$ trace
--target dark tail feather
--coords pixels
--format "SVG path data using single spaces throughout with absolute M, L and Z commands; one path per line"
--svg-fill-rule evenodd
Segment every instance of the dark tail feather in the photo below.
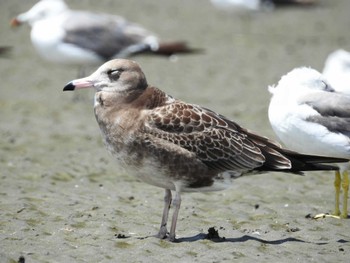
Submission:
M 257 170 L 264 171 L 275 171 L 299 174 L 302 175 L 304 171 L 334 171 L 339 170 L 339 166 L 327 164 L 330 163 L 342 163 L 347 162 L 350 160 L 340 158 L 328 157 L 311 155 L 307 155 L 301 154 L 284 149 L 279 149 L 278 154 L 279 152 L 280 156 L 276 156 L 277 151 L 273 155 L 270 148 L 269 153 L 264 152 L 265 157 L 266 161 L 263 166 L 257 168 Z M 288 159 L 290 163 L 286 166 L 286 159 Z
M 274 0 L 273 3 L 277 6 L 285 6 L 294 5 L 299 6 L 297 5 L 304 6 L 312 6 L 316 4 L 318 2 L 315 0 Z M 269 1 L 264 1 L 267 2 Z
M 276 171 L 282 171 L 294 173 L 302 175 L 304 171 L 334 171 L 339 170 L 339 167 L 335 165 L 330 165 L 327 163 L 342 163 L 350 161 L 347 159 L 331 157 L 321 156 L 302 154 L 292 151 L 285 149 L 281 149 L 279 152 L 291 161 L 291 167 L 288 169 L 276 169 Z
M 298 174 L 302 174 L 303 171 L 319 171 L 324 170 L 328 171 L 339 170 L 339 167 L 335 165 L 328 165 L 328 163 L 340 163 L 349 162 L 348 159 L 332 157 L 321 156 L 302 154 L 286 149 L 282 148 L 275 142 L 263 137 L 259 137 L 253 133 L 249 133 L 250 139 L 260 146 L 259 148 L 263 153 L 266 159 L 264 165 L 258 168 L 258 170 L 265 171 L 274 171 L 289 172 Z
M 291 171 L 307 171 L 330 170 L 339 170 L 338 166 L 331 165 L 327 165 L 327 163 L 342 163 L 350 161 L 348 159 L 332 157 L 320 156 L 301 154 L 289 150 L 283 149 L 283 154 L 292 161 L 292 166 Z
M 194 48 L 189 47 L 185 42 L 179 41 L 177 42 L 164 42 L 159 44 L 159 48 L 156 50 L 149 50 L 149 53 L 166 56 L 170 56 L 176 54 L 185 54 L 202 53 L 203 51 L 202 49 Z

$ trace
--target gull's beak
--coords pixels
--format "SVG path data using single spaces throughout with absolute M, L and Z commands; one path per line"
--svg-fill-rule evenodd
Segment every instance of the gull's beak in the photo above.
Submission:
M 72 91 L 77 89 L 88 88 L 93 88 L 94 86 L 94 82 L 87 78 L 83 78 L 81 79 L 77 79 L 70 82 L 66 84 L 66 85 L 63 90 L 64 91 Z
M 18 20 L 16 16 L 15 18 L 13 18 L 10 22 L 11 27 L 17 27 L 21 25 L 22 24 L 21 21 Z

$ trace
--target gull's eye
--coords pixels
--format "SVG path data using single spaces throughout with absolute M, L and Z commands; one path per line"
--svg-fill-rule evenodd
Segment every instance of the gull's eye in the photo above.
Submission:
M 111 69 L 107 71 L 107 73 L 108 77 L 112 80 L 118 80 L 120 76 L 121 72 L 121 70 Z
M 323 90 L 330 92 L 334 92 L 334 90 L 327 82 L 322 80 L 322 82 L 324 86 L 323 85 Z

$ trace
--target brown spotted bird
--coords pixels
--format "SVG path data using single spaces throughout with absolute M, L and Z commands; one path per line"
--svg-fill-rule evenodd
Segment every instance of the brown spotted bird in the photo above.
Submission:
M 164 208 L 160 229 L 157 236 L 174 241 L 176 225 L 181 202 L 181 192 L 189 192 L 213 191 L 224 189 L 233 178 L 243 175 L 275 171 L 296 173 L 313 170 L 335 170 L 339 168 L 324 163 L 344 161 L 344 159 L 304 155 L 281 148 L 279 144 L 246 129 L 225 117 L 201 106 L 184 102 L 168 95 L 159 89 L 148 85 L 146 78 L 139 65 L 133 61 L 122 59 L 116 59 L 105 63 L 88 77 L 71 81 L 65 86 L 63 90 L 72 90 L 84 88 L 92 88 L 96 90 L 94 102 L 94 112 L 102 133 L 105 144 L 115 158 L 117 164 L 130 174 L 145 182 L 165 189 Z M 174 209 L 170 231 L 167 230 L 168 213 L 172 204 Z M 174 199 L 171 191 L 175 192 Z

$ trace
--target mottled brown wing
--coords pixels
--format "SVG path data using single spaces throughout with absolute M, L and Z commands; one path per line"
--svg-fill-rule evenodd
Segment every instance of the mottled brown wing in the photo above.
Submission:
M 145 131 L 151 135 L 177 145 L 191 152 L 196 154 L 197 158 L 213 170 L 222 171 L 230 170 L 241 171 L 247 171 L 263 165 L 265 161 L 265 158 L 258 146 L 250 140 L 246 134 L 238 132 L 233 122 L 229 122 L 221 116 L 209 110 L 193 105 L 178 102 L 153 109 L 146 120 L 145 127 Z

